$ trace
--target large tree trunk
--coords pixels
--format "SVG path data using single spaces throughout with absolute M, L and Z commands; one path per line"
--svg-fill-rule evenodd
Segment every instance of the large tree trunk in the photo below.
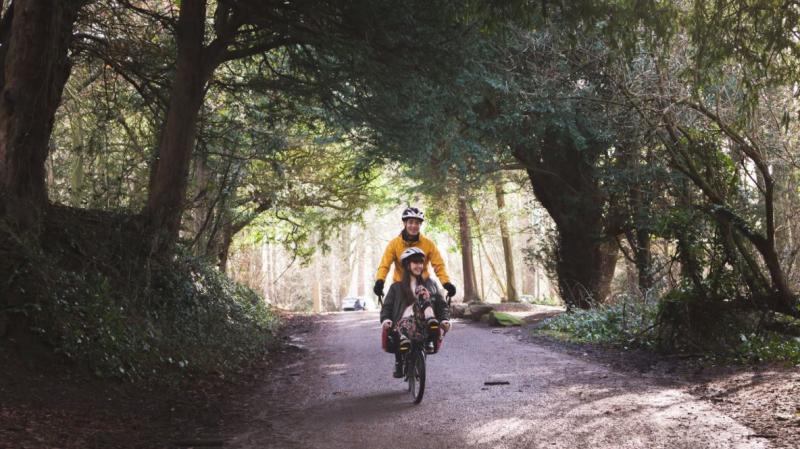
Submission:
M 504 255 L 506 274 L 506 296 L 503 302 L 518 302 L 518 297 L 516 287 L 516 280 L 512 246 L 510 233 L 508 227 L 508 220 L 506 211 L 505 196 L 503 186 L 502 177 L 498 176 L 494 181 L 494 185 L 497 205 L 499 212 L 499 224 Z
M 45 163 L 48 153 L 48 144 L 54 121 L 54 116 L 60 101 L 64 86 L 70 74 L 70 65 L 67 53 L 71 40 L 73 26 L 83 2 L 75 0 L 15 0 L 3 21 L 5 38 L 0 44 L 3 53 L 2 68 L 2 89 L 0 105 L 0 216 L 5 215 L 23 229 L 37 230 L 42 210 L 47 201 L 45 178 Z
M 606 300 L 610 293 L 610 287 L 616 265 L 618 250 L 616 242 L 603 236 L 593 233 L 592 229 L 598 229 L 598 225 L 587 220 L 584 227 L 579 223 L 573 223 L 559 227 L 557 255 L 557 273 L 560 293 L 569 307 L 589 308 Z
M 472 239 L 468 216 L 468 208 L 466 200 L 466 195 L 463 191 L 459 194 L 458 201 L 459 227 L 459 233 L 462 256 L 462 266 L 464 286 L 464 302 L 477 301 L 479 300 L 476 283 L 472 249 Z
M 169 254 L 178 238 L 188 181 L 188 171 L 196 136 L 199 113 L 204 99 L 205 87 L 216 65 L 204 52 L 203 44 L 206 19 L 206 0 L 185 0 L 181 2 L 177 38 L 178 49 L 175 78 L 171 88 L 169 105 L 158 148 L 158 156 L 151 176 L 149 197 L 144 213 L 147 219 L 152 238 L 151 253 L 159 255 Z
M 580 146 L 560 130 L 550 128 L 541 134 L 542 146 L 534 148 L 516 148 L 515 157 L 526 166 L 535 196 L 548 212 L 555 222 L 558 234 L 556 253 L 556 268 L 560 293 L 568 307 L 588 308 L 595 304 L 604 302 L 609 294 L 619 248 L 614 237 L 615 230 L 608 229 L 604 209 L 611 208 L 595 175 L 597 157 L 605 147 L 588 139 L 584 146 Z

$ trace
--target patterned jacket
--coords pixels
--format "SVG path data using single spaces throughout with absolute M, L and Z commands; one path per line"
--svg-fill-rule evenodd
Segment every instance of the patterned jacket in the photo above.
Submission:
M 384 300 L 380 315 L 380 323 L 389 318 L 393 323 L 397 323 L 401 317 L 406 307 L 403 300 L 403 296 L 400 282 L 395 282 L 390 287 Z M 440 321 L 449 320 L 449 308 L 439 291 L 434 281 L 430 279 L 424 279 L 422 284 L 431 294 L 431 301 L 435 316 Z

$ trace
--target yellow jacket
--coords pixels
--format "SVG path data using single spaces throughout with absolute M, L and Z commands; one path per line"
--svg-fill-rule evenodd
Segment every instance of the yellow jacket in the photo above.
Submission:
M 400 262 L 400 258 L 404 250 L 410 247 L 417 247 L 425 253 L 423 276 L 426 280 L 429 276 L 428 270 L 429 262 L 433 267 L 435 272 L 440 281 L 444 284 L 449 282 L 449 277 L 445 270 L 445 266 L 440 253 L 433 241 L 420 234 L 418 241 L 412 242 L 405 241 L 400 234 L 389 242 L 384 252 L 376 275 L 376 279 L 385 280 L 390 268 L 391 264 L 394 263 L 394 269 L 393 282 L 401 282 L 404 270 Z

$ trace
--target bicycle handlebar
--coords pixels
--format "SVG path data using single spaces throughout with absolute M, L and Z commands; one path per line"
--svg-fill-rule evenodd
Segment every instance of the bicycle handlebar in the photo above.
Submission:
M 449 308 L 451 304 L 452 295 L 447 295 L 446 297 L 446 301 Z M 383 296 L 385 295 L 377 295 L 379 304 L 381 306 L 383 306 Z

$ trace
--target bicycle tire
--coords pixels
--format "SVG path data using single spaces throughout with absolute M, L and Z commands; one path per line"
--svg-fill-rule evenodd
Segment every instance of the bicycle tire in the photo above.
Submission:
M 411 363 L 409 363 L 408 371 L 409 393 L 411 394 L 414 404 L 418 404 L 422 401 L 425 389 L 426 371 L 424 351 L 417 349 L 411 358 Z

